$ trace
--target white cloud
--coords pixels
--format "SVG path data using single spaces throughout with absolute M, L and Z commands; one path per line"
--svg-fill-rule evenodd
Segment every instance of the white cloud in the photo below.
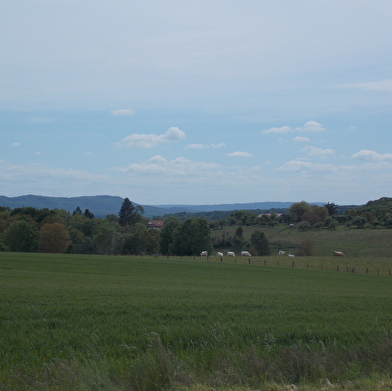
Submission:
M 159 155 L 156 155 L 152 157 L 147 161 L 150 162 L 161 163 L 165 163 L 167 160 L 163 157 Z
M 125 146 L 128 147 L 151 148 L 161 143 L 168 141 L 178 140 L 183 139 L 186 137 L 184 132 L 177 127 L 170 127 L 166 133 L 161 135 L 151 134 L 133 134 L 124 138 L 117 145 L 121 147 Z
M 111 112 L 111 115 L 116 116 L 129 116 L 134 114 L 135 112 L 134 110 L 130 109 L 120 109 L 116 110 L 112 110 Z
M 294 129 L 293 129 L 289 126 L 283 126 L 279 128 L 275 127 L 265 130 L 260 133 L 265 134 L 279 134 L 288 133 L 293 131 L 304 132 L 319 132 L 327 130 L 319 123 L 315 121 L 309 121 L 305 123 L 303 127 L 298 127 Z
M 224 147 L 225 145 L 225 143 L 213 144 L 208 145 L 204 144 L 198 144 L 194 143 L 196 144 L 190 144 L 185 147 L 185 149 L 198 149 L 213 148 L 215 149 Z
M 278 133 L 285 133 L 293 131 L 291 127 L 287 126 L 284 126 L 279 128 L 275 127 L 265 130 L 261 132 L 263 134 Z
M 369 161 L 392 161 L 392 154 L 380 154 L 374 151 L 368 150 L 362 150 L 350 156 L 354 159 L 364 160 Z
M 317 132 L 326 131 L 326 129 L 319 123 L 315 121 L 307 121 L 304 126 L 295 128 L 295 130 L 302 132 Z
M 251 154 L 247 152 L 239 151 L 235 151 L 237 152 L 229 153 L 226 155 L 229 157 L 252 157 L 252 154 Z
M 348 89 L 359 89 L 365 91 L 371 91 L 388 92 L 392 92 L 392 79 L 384 79 L 384 80 L 372 82 L 365 82 L 349 84 L 345 84 L 335 85 L 331 87 L 333 88 Z
M 324 149 L 311 146 L 308 146 L 304 148 L 301 150 L 307 152 L 309 156 L 313 156 L 325 158 L 331 156 L 332 156 L 336 153 L 331 149 Z
M 177 127 L 172 127 L 167 130 L 167 131 L 163 136 L 164 140 L 178 140 L 183 139 L 186 137 L 184 132 L 182 131 Z
M 281 167 L 277 169 L 278 171 L 291 172 L 303 172 L 324 173 L 332 173 L 337 171 L 338 167 L 332 164 L 316 164 L 309 162 L 294 160 L 290 161 Z
M 211 144 L 211 147 L 216 149 L 219 148 L 225 147 L 226 144 L 224 143 L 221 143 L 217 144 Z
M 11 145 L 14 147 L 19 147 L 22 145 L 18 142 L 16 142 Z
M 144 163 L 132 164 L 130 166 L 116 169 L 121 172 L 135 173 L 156 174 L 164 174 L 170 176 L 181 176 L 196 175 L 200 174 L 204 175 L 211 170 L 216 170 L 220 168 L 220 165 L 214 163 L 202 162 L 195 162 L 183 157 L 179 157 L 170 161 L 167 160 L 160 155 L 156 155 Z
M 306 137 L 302 137 L 298 136 L 294 138 L 293 141 L 296 142 L 310 142 L 310 139 Z

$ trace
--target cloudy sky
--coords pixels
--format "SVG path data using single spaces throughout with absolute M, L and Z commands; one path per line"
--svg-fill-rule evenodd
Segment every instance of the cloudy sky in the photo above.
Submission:
M 272 201 L 334 202 L 338 204 L 360 204 L 392 194 L 392 2 L 388 0 L 220 0 L 210 1 L 148 0 L 141 2 L 125 0 L 2 0 L 0 6 L 0 195 L 15 196 L 30 194 L 52 196 L 111 195 L 125 197 L 142 204 L 207 204 Z

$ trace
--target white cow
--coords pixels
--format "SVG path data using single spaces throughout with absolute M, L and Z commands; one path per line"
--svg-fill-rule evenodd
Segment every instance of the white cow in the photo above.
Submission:
M 251 256 L 251 254 L 247 251 L 241 251 L 241 256 Z
M 234 257 L 235 257 L 235 253 L 231 251 L 228 251 L 227 254 L 227 256 Z
M 223 258 L 221 257 L 223 257 L 223 253 L 221 252 L 217 252 L 217 257 Z
M 345 254 L 343 252 L 339 251 L 334 251 L 333 254 L 334 256 L 338 256 L 345 257 Z
M 285 252 L 286 251 L 279 251 L 278 255 L 280 256 L 284 256 Z
M 288 254 L 289 257 L 294 257 L 296 256 L 292 254 Z
M 202 257 L 208 257 L 208 251 L 202 251 L 200 255 Z

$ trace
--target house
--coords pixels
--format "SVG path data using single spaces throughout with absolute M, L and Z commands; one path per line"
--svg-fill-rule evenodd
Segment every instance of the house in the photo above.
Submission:
M 164 220 L 150 220 L 147 224 L 147 228 L 150 229 L 160 229 L 162 228 L 164 224 Z

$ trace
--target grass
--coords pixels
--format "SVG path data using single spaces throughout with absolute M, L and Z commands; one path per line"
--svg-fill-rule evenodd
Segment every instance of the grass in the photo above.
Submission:
M 304 388 L 327 380 L 335 384 L 359 384 L 377 378 L 372 384 L 386 382 L 391 375 L 392 345 L 390 304 L 392 299 L 392 277 L 386 275 L 350 273 L 272 265 L 278 257 L 267 258 L 271 265 L 264 265 L 262 259 L 252 259 L 252 264 L 210 262 L 189 258 L 166 258 L 0 253 L 0 390 L 23 389 L 139 390 L 200 389 L 216 389 L 223 386 L 227 389 L 284 389 L 285 385 L 293 383 Z M 379 259 L 385 270 L 391 267 L 389 259 Z M 314 258 L 315 263 L 327 258 Z M 369 262 L 358 257 L 357 262 Z
M 314 254 L 318 256 L 329 256 L 333 254 L 333 251 L 343 251 L 349 258 L 380 258 L 387 257 L 392 258 L 392 230 L 384 228 L 370 229 L 347 228 L 340 225 L 337 230 L 322 229 L 319 231 L 315 230 L 311 230 L 303 232 L 296 229 L 281 225 L 278 225 L 273 228 L 267 227 L 268 228 L 243 227 L 244 231 L 244 238 L 249 241 L 251 235 L 255 229 L 260 229 L 269 241 L 272 249 L 272 254 L 277 254 L 280 249 L 294 253 L 299 247 L 301 242 L 305 239 L 311 239 L 314 246 Z M 236 227 L 223 227 L 225 228 L 212 231 L 212 236 L 220 237 L 224 231 L 233 236 L 235 232 Z

